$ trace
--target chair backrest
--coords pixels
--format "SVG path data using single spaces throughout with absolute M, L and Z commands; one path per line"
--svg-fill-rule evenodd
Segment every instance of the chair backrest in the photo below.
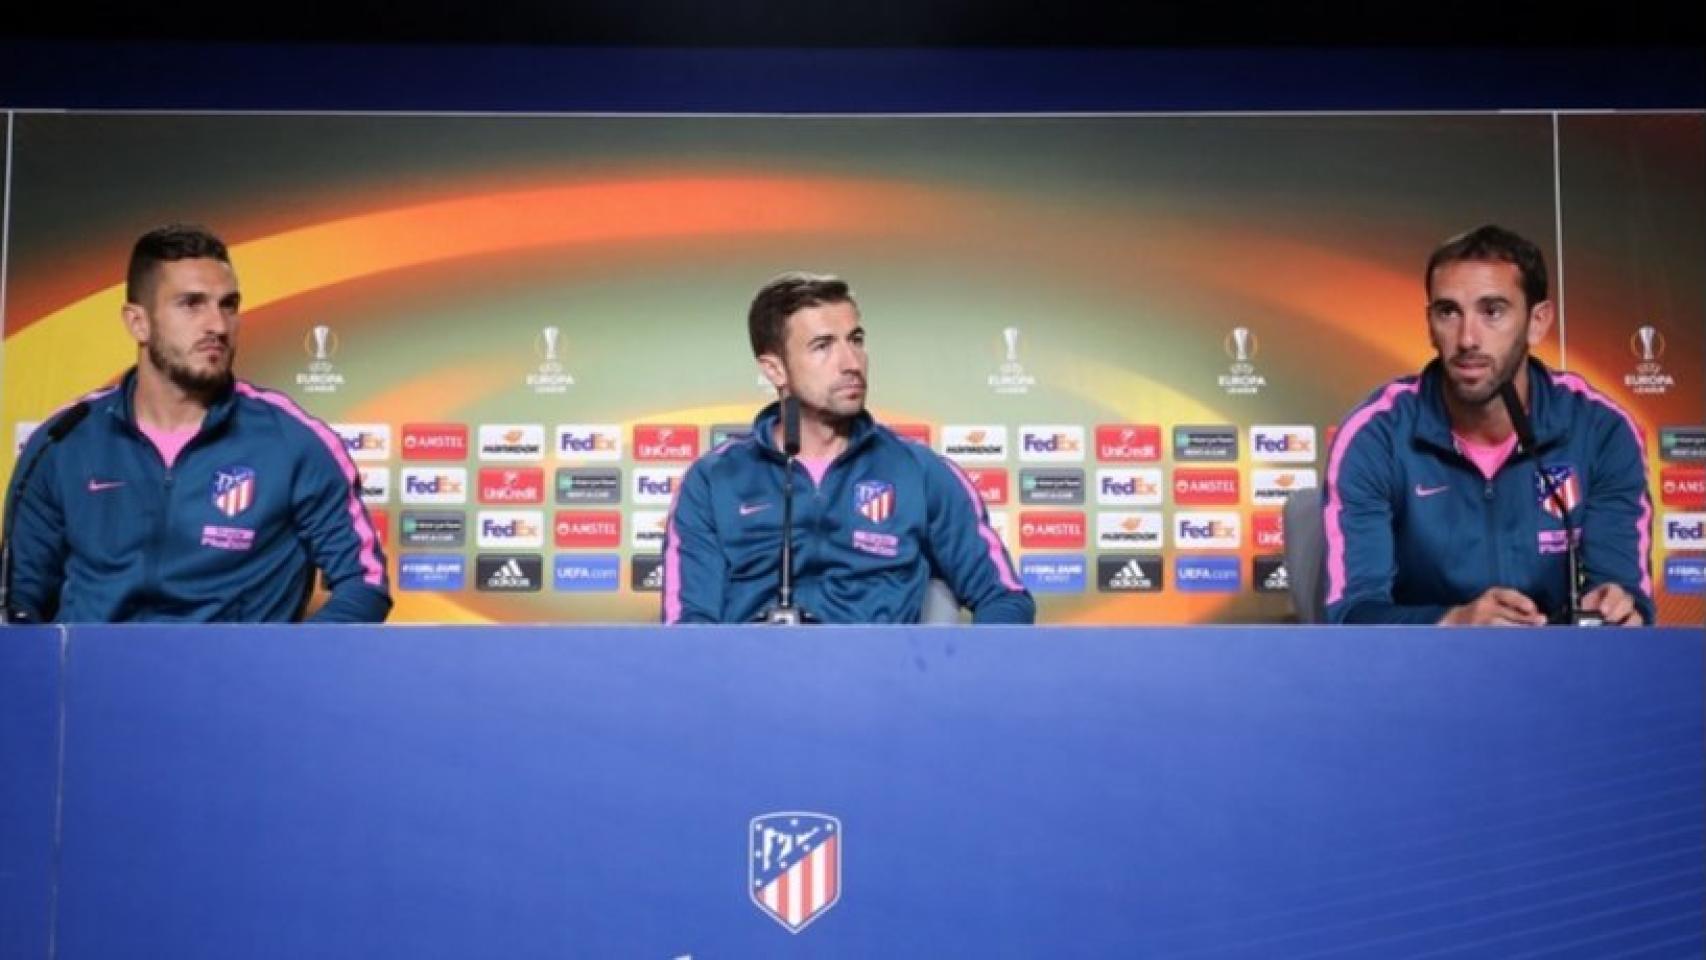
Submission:
M 1322 513 L 1322 496 L 1319 488 L 1303 488 L 1291 494 L 1283 509 L 1285 563 L 1293 608 L 1301 623 L 1322 623 L 1325 619 L 1325 540 Z
M 943 580 L 932 578 L 928 581 L 919 621 L 924 624 L 954 624 L 961 622 L 961 607 L 953 592 Z

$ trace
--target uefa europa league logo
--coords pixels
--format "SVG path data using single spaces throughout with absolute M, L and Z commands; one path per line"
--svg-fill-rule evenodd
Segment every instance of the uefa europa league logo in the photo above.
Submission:
M 1225 345 L 1235 363 L 1248 364 L 1253 357 L 1256 344 L 1252 331 L 1246 327 L 1240 326 L 1232 329 L 1229 334 Z
M 1643 366 L 1656 364 L 1665 351 L 1665 342 L 1661 333 L 1652 325 L 1643 325 L 1637 329 L 1631 343 L 1631 348 Z
M 534 344 L 536 351 L 542 355 L 542 360 L 526 378 L 527 386 L 537 394 L 561 394 L 574 384 L 574 377 L 565 370 L 560 360 L 563 346 L 560 326 L 548 325 L 540 328 Z
M 303 338 L 303 349 L 309 358 L 306 371 L 298 373 L 296 379 L 298 388 L 308 393 L 334 393 L 345 384 L 343 376 L 337 370 L 331 359 L 338 353 L 339 339 L 331 326 L 324 324 L 311 326 Z
M 1217 378 L 1218 385 L 1229 395 L 1255 396 L 1266 386 L 1264 377 L 1257 372 L 1254 361 L 1259 352 L 1259 341 L 1254 331 L 1249 327 L 1240 325 L 1230 329 L 1223 339 L 1223 351 L 1230 360 L 1228 371 Z
M 1000 331 L 1004 349 L 1004 361 L 998 365 L 997 371 L 987 376 L 987 384 L 994 393 L 1005 395 L 1026 395 L 1036 384 L 1036 377 L 1028 373 L 1019 359 L 1019 349 L 1021 330 L 1016 326 L 1007 326 Z

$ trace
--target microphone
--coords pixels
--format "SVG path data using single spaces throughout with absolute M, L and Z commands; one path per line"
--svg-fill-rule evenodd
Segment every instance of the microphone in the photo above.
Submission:
M 1570 607 L 1567 622 L 1579 626 L 1604 626 L 1604 618 L 1597 613 L 1583 610 L 1580 603 L 1583 572 L 1580 568 L 1577 540 L 1579 531 L 1572 519 L 1572 512 L 1563 497 L 1557 479 L 1547 471 L 1539 458 L 1532 424 L 1514 385 L 1514 376 L 1500 384 L 1499 394 L 1508 412 L 1522 449 L 1534 458 L 1538 476 L 1547 497 L 1558 510 L 1565 527 L 1568 571 L 1568 588 Z
M 800 414 L 798 399 L 790 394 L 781 399 L 781 416 L 783 437 L 784 469 L 782 484 L 782 520 L 778 603 L 757 618 L 760 622 L 776 625 L 797 625 L 817 620 L 808 612 L 795 606 L 793 600 L 792 509 L 794 469 L 800 449 Z
M 92 411 L 87 401 L 77 401 L 45 426 L 47 442 L 37 448 L 35 455 L 25 462 L 16 475 L 11 494 L 7 500 L 4 522 L 4 535 L 0 537 L 0 624 L 28 623 L 32 617 L 25 611 L 14 611 L 11 606 L 12 568 L 12 533 L 18 502 L 26 493 L 31 476 L 48 451 L 72 432 Z

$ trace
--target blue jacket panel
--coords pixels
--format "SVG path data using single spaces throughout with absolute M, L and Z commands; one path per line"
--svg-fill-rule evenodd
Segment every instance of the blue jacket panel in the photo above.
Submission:
M 1035 618 L 1035 603 L 1022 584 L 972 484 L 956 467 L 924 446 L 901 438 L 861 413 L 843 450 L 816 486 L 805 468 L 795 465 L 793 507 L 796 605 L 828 623 L 917 623 L 931 576 L 945 581 L 978 622 L 1031 623 Z M 670 516 L 666 536 L 664 622 L 747 622 L 774 604 L 779 581 L 782 514 L 781 492 L 786 460 L 772 440 L 780 409 L 773 403 L 756 417 L 752 436 L 726 443 L 698 460 L 686 473 Z
M 1652 509 L 1646 480 L 1644 439 L 1631 417 L 1575 374 L 1555 373 L 1531 358 L 1529 412 L 1535 429 L 1536 451 L 1516 450 L 1489 481 L 1456 447 L 1444 402 L 1441 364 L 1434 360 L 1419 376 L 1397 379 L 1374 393 L 1345 420 L 1329 454 L 1323 510 L 1327 549 L 1327 617 L 1334 623 L 1431 623 L 1495 585 L 1519 590 L 1557 621 L 1567 616 L 1570 607 L 1565 518 L 1546 493 L 1540 470 L 1547 470 L 1569 506 L 1569 518 L 1577 529 L 1586 591 L 1605 583 L 1617 583 L 1630 593 L 1647 623 L 1654 619 L 1650 560 Z
M 48 444 L 47 429 L 36 430 L 21 457 L 11 496 L 17 497 L 22 465 L 41 451 L 43 458 L 17 504 L 12 540 L 14 553 L 12 606 L 41 620 L 109 622 L 142 620 L 279 622 L 300 619 L 317 567 L 332 593 L 313 619 L 324 621 L 382 621 L 391 605 L 382 549 L 359 494 L 355 469 L 337 435 L 284 396 L 240 381 L 209 409 L 199 432 L 183 449 L 171 469 L 135 424 L 131 408 L 135 370 L 117 387 L 89 395 L 90 414 L 57 444 Z

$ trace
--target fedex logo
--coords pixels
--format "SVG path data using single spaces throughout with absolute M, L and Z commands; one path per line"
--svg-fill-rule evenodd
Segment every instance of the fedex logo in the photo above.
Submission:
M 390 492 L 390 471 L 388 467 L 365 467 L 358 470 L 359 494 L 362 501 L 369 504 L 384 504 L 389 502 Z
M 1006 468 L 990 467 L 986 468 L 965 469 L 964 472 L 985 504 L 1000 505 L 1008 503 L 1008 472 Z
M 1241 542 L 1239 516 L 1236 512 L 1181 512 L 1174 515 L 1174 545 L 1185 548 L 1237 549 Z
M 464 424 L 404 424 L 402 428 L 402 459 L 409 460 L 459 461 L 466 458 L 468 443 L 468 427 Z
M 1086 541 L 1086 518 L 1083 512 L 1052 512 L 1021 512 L 1020 517 L 1020 543 L 1022 548 L 1061 549 L 1083 548 Z
M 1284 533 L 1283 514 L 1278 512 L 1259 512 L 1253 514 L 1251 518 L 1253 540 L 1257 549 L 1270 550 L 1284 550 Z
M 460 504 L 466 502 L 466 470 L 462 468 L 405 468 L 403 472 L 402 502 L 410 504 Z
M 1664 533 L 1666 550 L 1691 551 L 1706 550 L 1706 513 L 1667 514 L 1664 518 Z
M 1096 426 L 1097 460 L 1115 462 L 1153 461 L 1160 459 L 1160 429 L 1159 425 L 1137 424 L 1109 424 Z
M 555 514 L 553 529 L 555 545 L 560 548 L 617 547 L 621 542 L 621 513 L 617 511 L 560 511 Z
M 479 471 L 479 501 L 486 503 L 542 503 L 544 499 L 544 476 L 542 468 L 486 468 Z
M 1163 493 L 1162 472 L 1157 468 L 1142 469 L 1099 469 L 1096 475 L 1097 503 L 1106 506 L 1159 506 L 1162 502 Z
M 556 449 L 559 460 L 594 461 L 615 461 L 621 458 L 622 450 L 620 426 L 613 424 L 568 424 L 557 427 Z
M 383 461 L 390 458 L 391 432 L 389 424 L 332 424 L 332 429 L 338 434 L 351 458 L 356 461 Z
M 685 472 L 684 468 L 671 469 L 636 470 L 634 474 L 633 503 L 643 505 L 658 505 L 667 506 L 671 504 L 676 490 Z
M 692 425 L 636 425 L 634 429 L 634 456 L 636 460 L 691 460 L 699 457 L 699 427 Z
M 1660 478 L 1661 501 L 1664 505 L 1693 509 L 1706 508 L 1706 468 L 1683 466 L 1679 467 L 1665 467 L 1661 469 Z
M 543 525 L 542 514 L 537 511 L 482 511 L 479 515 L 477 545 L 482 548 L 515 546 L 537 548 L 543 546 Z
M 1020 460 L 1032 462 L 1069 462 L 1082 461 L 1084 457 L 1084 430 L 1082 426 L 1060 425 L 1056 426 L 1020 426 Z
M 1276 462 L 1313 462 L 1316 458 L 1316 439 L 1315 428 L 1310 425 L 1294 426 L 1253 426 L 1250 433 L 1251 443 L 1251 456 L 1253 460 Z

